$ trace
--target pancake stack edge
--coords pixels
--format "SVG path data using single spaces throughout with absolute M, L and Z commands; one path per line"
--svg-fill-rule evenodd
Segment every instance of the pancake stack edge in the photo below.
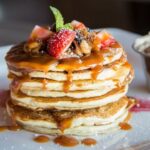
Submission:
M 14 47 L 7 53 L 6 60 L 9 71 L 9 78 L 11 79 L 10 90 L 10 100 L 7 104 L 7 109 L 9 113 L 17 123 L 27 130 L 49 134 L 62 134 L 85 135 L 89 135 L 103 133 L 108 133 L 120 128 L 118 123 L 126 121 L 129 114 L 129 110 L 134 104 L 134 100 L 130 99 L 126 96 L 129 84 L 132 80 L 134 76 L 134 72 L 132 67 L 128 62 L 124 50 L 120 44 L 113 45 L 109 50 L 99 52 L 99 61 L 95 61 L 92 63 L 95 58 L 89 57 L 85 62 L 85 59 L 81 60 L 81 66 L 73 59 L 67 59 L 63 61 L 47 59 L 47 55 L 42 56 L 38 61 L 38 57 L 34 58 L 32 56 L 28 57 L 23 52 L 24 43 L 23 43 Z

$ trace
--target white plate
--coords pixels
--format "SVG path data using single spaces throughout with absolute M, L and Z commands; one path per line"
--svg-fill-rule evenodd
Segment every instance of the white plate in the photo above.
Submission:
M 93 146 L 92 149 L 95 150 L 101 150 L 106 149 L 111 150 L 115 149 L 116 150 L 130 148 L 134 145 L 147 145 L 144 150 L 146 150 L 150 149 L 149 145 L 146 144 L 150 142 L 150 113 L 148 112 L 141 112 L 139 113 L 135 113 L 131 121 L 131 126 L 132 124 L 133 129 L 129 131 L 120 131 L 116 133 L 109 135 L 99 135 L 95 137 L 98 141 L 97 145 Z M 121 42 L 128 54 L 128 58 L 130 62 L 134 65 L 135 73 L 136 76 L 130 87 L 128 95 L 149 99 L 150 98 L 150 94 L 148 92 L 146 88 L 145 82 L 145 78 L 143 68 L 141 57 L 132 50 L 131 46 L 133 42 L 138 36 L 138 35 L 123 30 L 111 28 L 107 29 Z M 15 132 L 11 131 L 7 131 L 5 132 L 0 132 L 0 150 L 57 150 L 61 150 L 68 149 L 68 148 L 58 146 L 52 142 L 47 142 L 49 143 L 43 144 L 35 143 L 32 139 L 35 135 L 35 133 L 24 131 Z M 1 90 L 6 89 L 8 89 L 7 70 L 6 63 L 5 65 L 4 57 L 10 46 L 5 46 L 7 47 L 0 47 L 0 88 Z M 82 145 L 80 145 L 69 149 L 84 150 L 88 149 L 90 148 Z M 137 147 L 133 149 L 143 149 L 143 148 L 135 146 Z M 2 120 L 0 120 L 0 124 L 2 124 Z M 1 112 L 0 113 L 2 114 L 2 110 L 0 110 Z

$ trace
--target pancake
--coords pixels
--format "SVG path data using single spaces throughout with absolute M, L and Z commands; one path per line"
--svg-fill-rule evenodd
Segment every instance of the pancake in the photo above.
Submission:
M 7 105 L 7 109 L 10 115 L 14 117 L 15 120 L 25 128 L 34 131 L 42 133 L 51 134 L 73 134 L 78 135 L 78 134 L 82 135 L 89 134 L 105 132 L 105 130 L 110 129 L 116 127 L 118 127 L 118 123 L 123 121 L 127 117 L 128 111 L 129 108 L 133 106 L 134 102 L 134 100 L 130 100 L 126 97 L 123 97 L 123 98 L 116 102 L 108 104 L 104 106 L 96 108 L 84 110 L 74 111 L 37 111 L 39 112 L 34 111 L 18 106 L 14 105 L 9 101 Z
M 121 122 L 123 122 L 128 115 L 128 112 L 125 113 L 125 114 L 121 116 L 113 122 L 111 123 L 98 126 L 94 125 L 96 126 L 81 126 L 73 128 L 71 128 L 67 129 L 63 132 L 63 134 L 68 135 L 85 136 L 89 136 L 97 134 L 110 134 L 112 132 L 119 130 L 120 128 L 118 124 Z M 46 126 L 36 126 L 32 125 L 32 122 L 29 123 L 20 121 L 21 120 L 17 120 L 17 123 L 21 125 L 24 129 L 34 132 L 44 134 L 48 134 L 52 135 L 59 134 L 57 135 L 62 134 L 62 132 L 59 130 L 54 128 L 52 129 Z M 42 124 L 45 122 L 41 122 Z
M 124 57 L 125 53 L 120 59 L 108 65 L 102 66 L 104 67 L 100 67 L 100 71 L 97 72 L 97 69 L 95 72 L 95 69 L 89 69 L 78 71 L 73 71 L 72 74 L 72 80 L 87 80 L 92 78 L 93 75 L 96 71 L 97 79 L 98 80 L 104 80 L 108 79 L 113 78 L 117 75 L 120 70 L 127 69 L 131 68 L 131 66 L 127 61 L 126 57 L 125 56 Z M 46 72 L 38 71 L 32 71 L 28 73 L 28 76 L 31 78 L 40 78 L 49 79 L 57 81 L 64 81 L 68 80 L 68 73 L 66 72 L 62 72 L 50 71 Z M 13 70 L 9 69 L 9 72 L 19 77 L 24 75 L 24 72 L 18 71 Z
M 113 44 L 109 49 L 104 49 L 98 52 L 94 52 L 87 56 L 80 58 L 70 58 L 59 60 L 54 58 L 47 54 L 39 55 L 41 56 L 35 55 L 37 56 L 28 55 L 28 54 L 24 52 L 24 43 L 22 43 L 14 47 L 7 53 L 6 58 L 5 58 L 9 69 L 12 70 L 22 72 L 42 71 L 44 72 L 53 71 L 62 71 L 60 72 L 71 70 L 75 71 L 88 69 L 91 68 L 92 68 L 98 65 L 106 65 L 116 61 L 117 60 L 119 60 L 122 56 L 124 52 L 124 51 L 121 45 L 118 43 Z M 70 64 L 71 61 L 71 66 Z
M 20 93 L 15 93 L 11 91 L 11 96 L 12 102 L 18 105 L 26 107 L 32 109 L 36 109 L 40 110 L 47 109 L 52 109 L 67 110 L 71 110 L 84 109 L 98 107 L 117 101 L 122 97 L 124 97 L 128 89 L 128 88 L 127 84 L 125 87 L 121 87 L 113 90 L 104 95 L 90 98 L 80 98 L 62 97 L 53 98 L 51 97 L 40 97 L 28 96 L 19 92 Z
M 121 70 L 116 71 L 115 76 L 112 78 L 105 80 L 91 80 L 93 79 L 85 80 L 78 80 L 72 81 L 70 85 L 66 84 L 68 83 L 64 81 L 58 81 L 46 79 L 45 78 L 43 79 L 34 78 L 28 79 L 23 78 L 23 79 L 18 78 L 18 82 L 21 84 L 20 87 L 22 92 L 24 89 L 33 90 L 47 90 L 58 91 L 62 91 L 66 92 L 66 90 L 70 91 L 85 90 L 101 90 L 108 89 L 109 86 L 110 88 L 110 90 L 118 85 L 118 84 L 123 85 L 123 83 L 126 78 L 131 71 L 131 68 L 127 67 L 123 67 L 119 69 Z M 15 82 L 17 82 L 17 79 L 15 79 Z M 68 90 L 67 88 L 68 85 Z

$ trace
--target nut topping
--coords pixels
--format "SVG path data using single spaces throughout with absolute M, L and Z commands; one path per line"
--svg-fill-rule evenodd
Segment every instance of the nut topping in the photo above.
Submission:
M 55 58 L 56 59 L 62 59 L 72 57 L 81 57 L 86 55 L 90 55 L 92 51 L 100 51 L 101 49 L 105 49 L 109 47 L 116 42 L 115 41 L 114 39 L 110 34 L 105 31 L 98 31 L 98 32 L 90 30 L 84 24 L 80 22 L 75 20 L 70 23 L 64 23 L 64 20 L 59 10 L 53 7 L 50 7 L 50 8 L 54 15 L 55 19 L 55 26 L 47 28 L 36 25 L 33 29 L 30 35 L 28 40 L 24 46 L 24 50 L 26 53 L 35 54 L 41 54 L 46 53 Z

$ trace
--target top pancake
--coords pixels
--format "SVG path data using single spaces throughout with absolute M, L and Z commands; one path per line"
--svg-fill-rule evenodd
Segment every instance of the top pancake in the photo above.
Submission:
M 84 56 L 80 58 L 70 58 L 62 59 L 58 60 L 54 58 L 47 54 L 45 54 L 33 56 L 29 54 L 24 52 L 24 43 L 23 43 L 11 48 L 11 50 L 7 53 L 6 58 L 7 64 L 9 68 L 10 69 L 15 71 L 24 72 L 41 71 L 45 72 L 52 71 L 74 71 L 83 70 L 87 69 L 92 68 L 98 65 L 106 65 L 111 63 L 119 59 L 120 59 L 124 52 L 124 51 L 121 45 L 118 43 L 113 44 L 112 46 L 107 49 L 103 49 L 99 51 L 92 52 L 89 56 Z

